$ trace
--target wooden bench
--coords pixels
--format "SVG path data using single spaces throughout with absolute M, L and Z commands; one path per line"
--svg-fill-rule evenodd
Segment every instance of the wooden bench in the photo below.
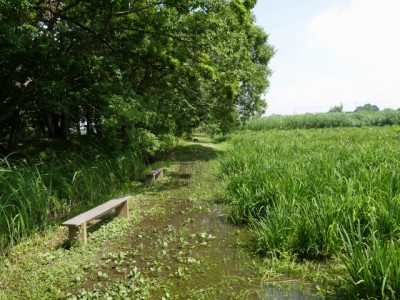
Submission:
M 88 223 L 103 216 L 109 212 L 115 209 L 116 213 L 118 217 L 123 217 L 127 218 L 129 214 L 128 201 L 131 197 L 129 196 L 124 196 L 119 198 L 110 200 L 73 218 L 62 223 L 61 225 L 69 227 L 69 237 L 70 241 L 74 241 L 85 244 L 87 243 L 87 223 Z
M 146 182 L 147 184 L 151 184 L 155 182 L 158 179 L 162 179 L 163 177 L 163 169 L 155 169 L 157 170 L 153 170 L 148 173 L 147 172 L 146 178 Z

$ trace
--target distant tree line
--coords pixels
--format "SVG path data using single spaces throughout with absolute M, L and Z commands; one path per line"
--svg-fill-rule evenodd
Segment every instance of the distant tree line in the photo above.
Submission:
M 72 133 L 79 135 L 84 129 L 86 134 L 100 138 L 109 143 L 125 142 L 131 139 L 138 142 L 146 138 L 164 134 L 180 135 L 191 130 L 203 122 L 216 125 L 223 132 L 227 132 L 239 119 L 262 114 L 267 106 L 261 97 L 269 85 L 267 78 L 270 74 L 268 63 L 274 52 L 267 42 L 267 34 L 255 24 L 251 9 L 256 5 L 256 0 L 148 0 L 144 1 L 132 0 L 0 0 L 0 139 L 14 145 L 22 139 L 32 137 L 44 137 L 65 139 Z
M 357 106 L 355 112 L 364 111 L 378 111 L 380 110 L 378 106 L 371 104 L 370 105 L 369 103 L 362 106 Z M 342 104 L 334 106 L 329 109 L 329 112 L 343 112 L 343 105 Z M 396 110 L 400 110 L 400 107 L 399 109 Z
M 358 106 L 355 111 L 357 112 L 358 111 L 379 111 L 379 108 L 375 105 L 370 104 L 366 104 L 363 106 Z

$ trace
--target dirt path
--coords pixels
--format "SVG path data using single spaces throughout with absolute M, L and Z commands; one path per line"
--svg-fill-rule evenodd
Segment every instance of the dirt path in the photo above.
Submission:
M 127 220 L 114 219 L 104 222 L 100 228 L 91 232 L 88 246 L 66 249 L 64 242 L 65 238 L 65 229 L 59 229 L 45 237 L 41 237 L 17 247 L 4 261 L 8 268 L 0 268 L 0 299 L 40 299 L 54 299 L 58 298 L 67 299 L 259 299 L 261 294 L 258 267 L 260 263 L 256 257 L 251 257 L 247 248 L 247 243 L 252 237 L 247 229 L 228 223 L 227 208 L 221 196 L 221 184 L 216 171 L 218 148 L 205 144 L 190 144 L 177 149 L 174 160 L 164 162 L 165 178 L 150 187 L 134 185 L 135 196 L 131 203 L 131 217 Z

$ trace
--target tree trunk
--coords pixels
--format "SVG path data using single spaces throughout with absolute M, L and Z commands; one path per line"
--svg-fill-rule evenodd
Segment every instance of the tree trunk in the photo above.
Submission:
M 102 131 L 101 124 L 102 126 L 101 121 L 97 114 L 96 114 L 94 118 L 94 123 L 96 135 L 101 135 Z
M 17 145 L 20 140 L 21 136 L 21 111 L 18 109 L 16 109 L 13 114 L 13 118 L 11 126 L 9 142 L 9 146 L 12 148 L 13 148 Z
M 50 113 L 46 110 L 44 113 L 45 120 L 47 129 L 48 129 L 48 137 L 50 138 L 54 138 L 56 134 L 55 131 L 55 129 L 53 117 L 51 113 Z
M 46 118 L 45 118 L 43 113 L 38 113 L 37 120 L 38 118 L 38 123 L 36 127 L 37 132 L 37 136 L 40 137 L 45 137 L 47 132 L 46 131 Z
M 80 120 L 81 119 L 77 118 L 75 126 L 76 126 L 76 131 L 78 136 L 81 136 L 81 131 Z
M 88 110 L 86 110 L 86 122 L 87 135 L 94 135 L 93 120 L 91 112 Z
M 60 138 L 65 139 L 67 139 L 68 135 L 69 135 L 70 121 L 68 116 L 67 113 L 63 112 L 60 117 L 61 117 L 60 127 L 60 131 L 61 135 Z
M 52 116 L 53 120 L 54 132 L 54 138 L 58 138 L 62 137 L 62 120 L 61 115 L 57 113 L 53 113 Z
M 58 114 L 60 113 L 53 113 L 51 117 L 52 119 L 53 132 L 54 131 L 53 137 L 59 139 L 66 139 L 68 135 L 69 131 L 69 119 L 66 113 L 62 112 L 64 113 Z

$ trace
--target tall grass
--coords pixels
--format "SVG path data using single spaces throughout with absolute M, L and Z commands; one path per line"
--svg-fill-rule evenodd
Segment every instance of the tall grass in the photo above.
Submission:
M 243 125 L 242 129 L 254 130 L 255 131 L 277 129 L 299 129 L 322 128 L 345 127 L 383 126 L 390 125 L 400 125 L 400 111 L 388 110 L 384 110 L 382 111 L 364 111 L 348 113 L 326 113 L 308 114 L 288 116 L 273 116 L 253 119 Z
M 251 224 L 257 235 L 256 248 L 258 252 L 265 254 L 273 253 L 275 255 L 283 252 L 307 259 L 324 258 L 339 254 L 348 272 L 347 279 L 352 287 L 352 292 L 357 297 L 365 299 L 398 299 L 400 288 L 400 248 L 399 244 L 400 212 L 400 126 L 386 127 L 313 129 L 305 130 L 273 130 L 261 132 L 244 131 L 232 137 L 232 146 L 221 159 L 221 171 L 226 191 L 226 197 L 230 201 L 232 218 L 238 222 Z
M 238 222 L 256 221 L 259 233 L 259 250 L 265 252 L 280 250 L 281 245 L 297 255 L 310 258 L 330 256 L 337 253 L 341 247 L 338 225 L 349 228 L 349 221 L 359 220 L 363 226 L 372 226 L 384 236 L 389 236 L 400 226 L 400 127 L 395 127 L 355 128 L 314 130 L 272 131 L 255 133 L 243 132 L 232 138 L 233 146 L 221 160 L 221 168 L 228 198 L 231 204 L 233 218 Z M 273 229 L 285 233 L 280 235 Z
M 342 260 L 347 268 L 349 275 L 347 279 L 352 288 L 352 294 L 361 299 L 399 299 L 400 289 L 400 246 L 397 239 L 392 238 L 388 239 L 381 239 L 378 232 L 373 231 L 370 227 L 368 238 L 363 237 L 363 230 L 358 222 L 355 226 L 351 226 L 347 232 L 344 228 L 341 232 L 341 236 L 344 245 L 345 255 L 341 255 Z
M 71 158 L 61 158 L 54 156 L 50 159 L 22 160 L 15 160 L 11 157 L 0 160 L 0 250 L 19 241 L 23 237 L 35 231 L 40 230 L 50 223 L 66 215 L 72 210 L 81 210 L 103 201 L 111 196 L 128 191 L 130 179 L 137 174 L 141 164 L 139 157 L 133 153 L 112 158 L 95 157 L 90 159 L 75 155 Z

